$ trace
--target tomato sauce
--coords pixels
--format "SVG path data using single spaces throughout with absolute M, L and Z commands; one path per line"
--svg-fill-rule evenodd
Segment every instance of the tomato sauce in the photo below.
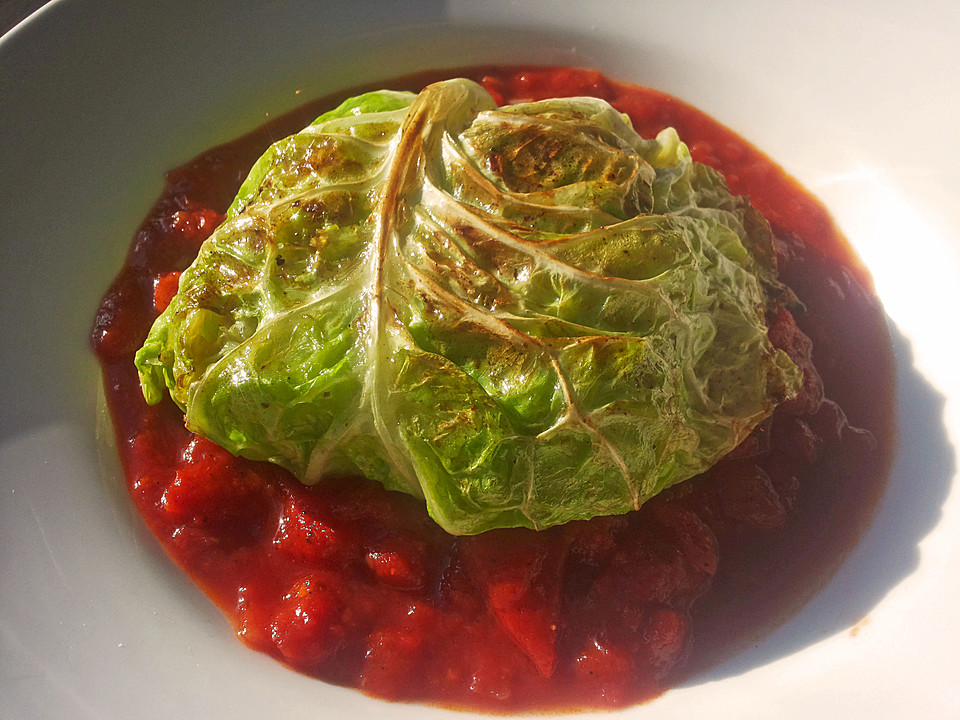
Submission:
M 377 85 L 414 90 L 435 79 L 459 75 L 477 79 L 501 102 L 575 95 L 598 95 L 628 114 L 644 137 L 672 124 L 697 159 L 722 170 L 734 192 L 748 195 L 774 226 L 782 279 L 794 290 L 806 309 L 795 316 L 783 308 L 771 312 L 771 337 L 807 374 L 800 397 L 785 404 L 726 459 L 703 475 L 670 489 L 634 513 L 574 523 L 540 532 L 517 529 L 453 538 L 432 522 L 419 501 L 361 478 L 335 478 L 307 488 L 276 466 L 239 459 L 185 429 L 182 414 L 170 400 L 147 407 L 140 392 L 133 358 L 154 319 L 176 291 L 177 278 L 218 223 L 250 166 L 273 139 L 295 131 L 357 89 L 314 102 L 234 142 L 213 149 L 169 173 L 165 190 L 137 232 L 125 265 L 102 302 L 93 331 L 130 496 L 169 555 L 227 615 L 242 641 L 302 672 L 380 697 L 495 711 L 618 706 L 646 701 L 757 638 L 787 617 L 827 579 L 864 529 L 884 487 L 893 438 L 893 361 L 883 312 L 868 279 L 821 205 L 758 150 L 698 110 L 659 92 L 614 82 L 595 72 L 574 69 L 490 67 L 422 74 Z

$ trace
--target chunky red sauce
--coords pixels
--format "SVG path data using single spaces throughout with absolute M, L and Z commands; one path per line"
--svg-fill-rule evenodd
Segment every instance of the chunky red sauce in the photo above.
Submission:
M 244 642 L 306 673 L 378 696 L 492 710 L 610 706 L 644 701 L 752 640 L 782 620 L 823 583 L 861 533 L 881 493 L 892 444 L 892 357 L 882 311 L 857 263 L 820 204 L 753 147 L 704 114 L 659 92 L 612 82 L 595 72 L 564 69 L 482 68 L 409 77 L 384 84 L 410 90 L 443 76 L 464 75 L 481 81 L 501 102 L 585 94 L 603 97 L 628 114 L 645 137 L 672 124 L 699 160 L 721 169 L 735 192 L 747 194 L 775 227 L 782 278 L 807 306 L 796 318 L 783 309 L 772 317 L 771 337 L 808 372 L 804 390 L 709 473 L 671 489 L 633 513 L 540 531 L 508 530 L 461 538 L 446 535 L 429 519 L 419 501 L 359 478 L 341 478 L 308 489 L 274 466 L 239 459 L 185 430 L 182 415 L 170 400 L 151 408 L 142 399 L 132 358 L 154 319 L 176 290 L 176 279 L 217 224 L 252 162 L 274 138 L 297 130 L 342 96 L 320 100 L 248 136 L 205 153 L 168 175 L 166 189 L 137 233 L 125 266 L 104 299 L 95 323 L 92 343 L 100 359 L 131 498 L 168 553 L 228 616 Z

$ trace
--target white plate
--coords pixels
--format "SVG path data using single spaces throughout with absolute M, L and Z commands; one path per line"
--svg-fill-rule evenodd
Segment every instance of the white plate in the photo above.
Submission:
M 614 77 L 662 88 L 708 111 L 768 152 L 823 199 L 872 269 L 893 325 L 899 366 L 901 449 L 886 497 L 871 529 L 832 583 L 792 621 L 750 651 L 648 705 L 623 711 L 625 718 L 943 718 L 960 716 L 960 615 L 960 499 L 954 485 L 960 418 L 956 327 L 960 198 L 958 3 L 950 2 L 808 2 L 788 8 L 762 2 L 495 2 L 427 0 L 326 2 L 140 3 L 60 0 L 35 15 L 0 41 L 0 390 L 0 716 L 7 718 L 384 718 L 457 717 L 444 711 L 384 703 L 301 677 L 240 645 L 219 613 L 171 565 L 133 515 L 109 468 L 100 470 L 94 436 L 97 373 L 86 339 L 99 298 L 118 269 L 133 231 L 162 187 L 163 171 L 299 102 L 333 89 L 424 68 L 494 62 L 564 63 L 594 67 Z

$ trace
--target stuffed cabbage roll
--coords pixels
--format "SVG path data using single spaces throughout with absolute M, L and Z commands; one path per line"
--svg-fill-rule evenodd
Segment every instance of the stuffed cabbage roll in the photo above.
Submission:
M 801 372 L 767 337 L 766 312 L 778 287 L 769 227 L 747 200 L 730 195 L 720 174 L 695 162 L 672 128 L 643 140 L 624 117 L 602 99 L 568 98 L 499 107 L 479 85 L 461 78 L 431 85 L 418 94 L 380 91 L 353 98 L 267 150 L 245 180 L 223 223 L 204 244 L 136 358 L 145 399 L 154 404 L 168 392 L 184 411 L 188 428 L 238 455 L 279 464 L 308 484 L 328 476 L 360 474 L 424 499 L 431 516 L 451 534 L 469 534 L 511 525 L 537 528 L 634 509 L 667 487 L 702 472 L 730 451 L 800 387 Z

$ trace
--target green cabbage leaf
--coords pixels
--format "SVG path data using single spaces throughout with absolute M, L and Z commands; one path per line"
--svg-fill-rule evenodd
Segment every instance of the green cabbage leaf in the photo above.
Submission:
M 747 200 L 731 195 L 719 173 L 695 162 L 672 128 L 645 140 L 608 103 L 592 98 L 558 99 L 499 107 L 479 85 L 463 79 L 433 84 L 418 94 L 381 91 L 355 97 L 269 149 L 254 166 L 222 224 L 205 243 L 136 357 L 144 397 L 157 404 L 166 390 L 183 409 L 188 427 L 240 456 L 279 463 L 307 484 L 332 475 L 363 474 L 394 490 L 422 496 L 432 517 L 450 533 L 467 535 L 510 525 L 542 528 L 576 519 L 628 512 L 667 487 L 708 469 L 799 389 L 801 371 L 767 339 L 767 297 L 777 287 L 769 227 Z

